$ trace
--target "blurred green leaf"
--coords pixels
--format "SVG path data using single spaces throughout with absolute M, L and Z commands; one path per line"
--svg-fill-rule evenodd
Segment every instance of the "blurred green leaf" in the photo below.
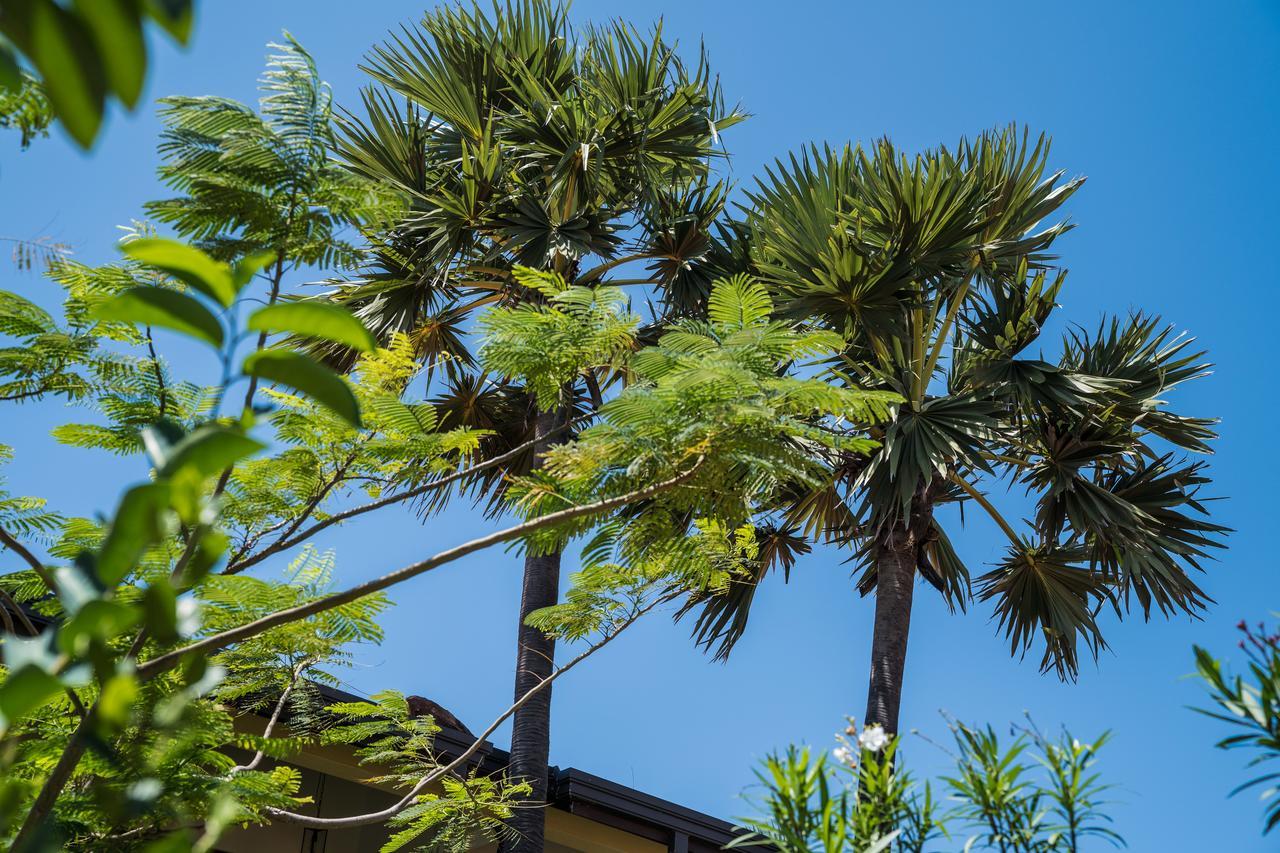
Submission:
M 146 626 L 150 634 L 160 642 L 172 642 L 178 638 L 177 597 L 173 586 L 163 578 L 148 586 L 144 593 L 143 604 Z
M 130 323 L 166 328 L 202 340 L 217 349 L 223 344 L 223 329 L 217 318 L 194 298 L 178 292 L 158 287 L 141 286 L 131 288 L 94 308 L 92 312 L 93 319 Z
M 112 726 L 122 726 L 128 722 L 132 705 L 138 694 L 137 680 L 132 673 L 118 673 L 110 678 L 103 686 L 97 705 L 99 719 Z
M 162 539 L 165 534 L 165 515 L 170 505 L 170 487 L 165 481 L 138 485 L 126 492 L 119 505 L 106 539 L 98 556 L 97 569 L 100 580 L 109 585 L 118 584 L 134 567 L 136 562 L 146 550 Z
M 93 141 L 101 124 L 105 94 L 104 77 L 97 48 L 83 22 L 50 0 L 39 0 L 32 11 L 30 37 L 30 59 L 39 72 L 49 98 L 67 130 L 82 147 L 88 147 Z
M 377 348 L 376 340 L 359 320 L 345 308 L 334 305 L 311 302 L 294 302 L 267 306 L 253 313 L 248 322 L 248 329 L 269 332 L 288 332 L 305 337 L 330 341 L 348 346 L 360 352 L 370 352 Z
M 125 105 L 132 109 L 140 96 L 146 73 L 147 53 L 138 5 L 134 0 L 76 0 L 75 9 L 89 26 L 98 47 L 110 88 Z
M 189 433 L 169 448 L 165 458 L 158 471 L 159 476 L 166 478 L 176 477 L 185 472 L 191 472 L 201 481 L 220 473 L 245 458 L 264 449 L 265 445 L 246 435 L 238 427 L 228 427 L 217 424 L 206 424 Z
M 58 568 L 54 573 L 64 611 L 69 615 L 73 615 L 87 603 L 100 597 L 104 588 L 96 576 L 85 568 L 92 564 L 87 559 L 69 566 Z
M 243 364 L 244 373 L 284 385 L 301 392 L 328 408 L 357 428 L 362 426 L 358 402 L 350 388 L 337 374 L 308 357 L 297 353 L 278 350 L 263 350 L 250 355 Z
M 281 257 L 276 250 L 265 250 L 248 255 L 233 266 L 232 271 L 233 283 L 238 291 L 251 282 L 253 277 Z
M 94 640 L 106 644 L 133 628 L 138 622 L 141 615 L 137 609 L 119 601 L 101 598 L 97 598 L 83 604 L 72 617 L 63 623 L 58 630 L 59 645 L 67 654 L 82 658 L 89 654 Z
M 171 454 L 174 446 L 184 438 L 185 432 L 182 426 L 168 419 L 162 419 L 149 424 L 142 429 L 141 436 L 144 449 L 152 465 L 157 469 L 162 468 Z
M 121 249 L 125 255 L 144 264 L 157 268 L 180 280 L 227 308 L 235 301 L 237 289 L 229 266 L 212 258 L 201 250 L 176 241 L 159 238 L 142 238 L 122 244 Z
M 0 731 L 7 729 L 12 722 L 25 716 L 40 707 L 62 691 L 62 685 L 56 677 L 37 666 L 29 664 L 15 671 L 11 671 L 3 683 L 0 683 Z
M 192 26 L 193 14 L 193 0 L 147 0 L 147 8 L 150 15 L 158 23 L 179 43 L 184 44 L 189 40 Z
M 4 664 L 13 673 L 29 664 L 45 670 L 52 670 L 58 658 L 53 633 L 48 631 L 36 637 L 6 636 L 4 642 Z
M 0 35 L 0 88 L 15 92 L 22 88 L 23 82 L 16 54 L 12 45 L 8 40 Z

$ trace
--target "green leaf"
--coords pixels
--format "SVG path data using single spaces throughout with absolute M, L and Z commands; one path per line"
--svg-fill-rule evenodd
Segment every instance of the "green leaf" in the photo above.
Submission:
M 179 636 L 178 627 L 177 598 L 173 585 L 163 578 L 148 586 L 144 593 L 143 604 L 147 629 L 159 642 L 168 643 L 177 640 Z
M 0 89 L 6 89 L 12 92 L 18 92 L 22 87 L 23 83 L 16 53 L 11 43 L 0 35 Z
M 274 250 L 264 250 L 247 256 L 234 265 L 232 272 L 233 283 L 238 291 L 252 281 L 253 276 L 259 273 L 269 265 L 277 260 L 279 253 Z
M 181 44 L 186 44 L 189 39 L 192 27 L 193 9 L 193 0 L 147 0 L 147 12 L 155 20 L 177 41 Z
M 331 341 L 348 346 L 360 352 L 371 352 L 378 346 L 372 335 L 358 319 L 345 308 L 313 302 L 293 302 L 273 305 L 258 309 L 248 320 L 248 329 L 269 332 L 290 332 L 301 336 Z
M 84 604 L 75 615 L 63 623 L 58 630 L 59 646 L 70 655 L 80 658 L 88 656 L 95 640 L 104 645 L 133 628 L 137 624 L 141 614 L 138 609 L 117 600 L 98 598 Z
M 163 327 L 202 340 L 217 349 L 221 348 L 223 341 L 223 329 L 217 318 L 197 300 L 185 294 L 159 287 L 139 286 L 128 289 L 94 308 L 91 313 L 93 319 Z
M 62 685 L 55 676 L 36 666 L 30 664 L 11 672 L 0 686 L 0 731 L 7 729 L 10 723 L 23 717 L 42 706 L 62 691 Z
M 148 458 L 153 466 L 158 469 L 164 466 L 174 447 L 185 437 L 186 433 L 181 425 L 166 418 L 158 420 L 148 425 L 141 430 L 141 437 L 143 446 Z
M 105 584 L 113 586 L 121 581 L 134 567 L 137 561 L 147 549 L 162 539 L 165 533 L 165 515 L 170 503 L 170 486 L 164 482 L 155 482 L 137 486 L 127 491 L 121 501 L 97 560 L 97 574 Z
M 63 124 L 76 142 L 85 149 L 91 145 L 101 124 L 105 96 L 104 77 L 98 52 L 84 24 L 54 2 L 45 0 L 36 4 L 31 21 L 31 41 L 29 55 L 40 75 L 49 99 Z
M 173 478 L 189 471 L 201 481 L 220 473 L 245 458 L 265 448 L 264 444 L 244 434 L 239 428 L 222 426 L 218 424 L 205 424 L 183 437 L 169 448 L 157 474 L 163 478 Z
M 215 260 L 199 249 L 176 241 L 159 238 L 141 238 L 122 244 L 121 249 L 125 255 L 144 264 L 157 268 L 180 280 L 227 308 L 234 302 L 237 292 L 230 266 Z
M 11 635 L 4 637 L 4 664 L 12 673 L 28 665 L 32 665 L 45 670 L 52 669 L 56 664 L 59 656 L 54 646 L 53 632 L 47 631 L 35 637 L 28 638 Z
M 252 354 L 246 358 L 242 368 L 244 373 L 278 383 L 301 392 L 328 408 L 358 429 L 362 426 L 358 402 L 348 385 L 335 373 L 306 356 L 297 353 L 279 350 L 264 350 Z
M 137 3 L 130 0 L 77 0 L 75 7 L 83 20 L 88 24 L 99 50 L 111 89 L 127 107 L 134 108 L 141 93 L 147 64 L 146 47 Z
M 122 672 L 111 677 L 103 686 L 97 705 L 99 719 L 111 726 L 123 726 L 128 722 L 131 709 L 139 691 L 137 679 L 132 673 Z
M 193 553 L 182 576 L 176 580 L 185 587 L 191 587 L 206 575 L 227 553 L 230 541 L 226 534 L 219 531 L 211 531 L 202 536 Z

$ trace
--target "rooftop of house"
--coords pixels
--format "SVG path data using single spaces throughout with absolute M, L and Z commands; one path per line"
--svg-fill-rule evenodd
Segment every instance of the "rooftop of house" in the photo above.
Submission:
M 677 853 L 708 853 L 720 850 L 741 833 L 732 823 L 579 769 L 551 766 L 549 770 L 548 804 L 553 808 L 598 825 L 611 828 L 659 846 L 645 849 L 663 849 Z M 476 738 L 458 718 L 434 701 L 418 696 L 408 697 L 411 713 L 431 715 L 442 728 L 436 737 L 436 748 L 443 761 L 460 754 L 474 744 Z M 486 741 L 478 751 L 474 768 L 481 773 L 501 773 L 508 765 L 509 753 Z M 326 686 L 318 686 L 324 699 L 331 702 L 362 701 L 360 697 Z M 755 853 L 772 849 L 764 846 L 746 846 L 739 849 Z M 676 775 L 680 769 L 672 768 L 671 772 Z

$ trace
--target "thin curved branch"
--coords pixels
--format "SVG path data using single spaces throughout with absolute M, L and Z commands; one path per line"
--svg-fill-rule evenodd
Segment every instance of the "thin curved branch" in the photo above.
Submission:
M 336 818 L 323 818 L 270 808 L 266 809 L 267 814 L 282 822 L 316 829 L 346 829 L 384 822 L 409 807 L 428 786 L 459 768 L 478 752 L 497 728 L 542 690 L 606 645 L 665 599 L 659 598 L 637 610 L 622 623 L 600 640 L 538 682 L 494 720 L 474 741 L 471 746 L 446 765 L 422 777 L 400 801 L 380 811 L 361 815 Z
M 58 586 L 52 576 L 38 558 L 20 542 L 1 526 L 0 528 L 0 543 L 23 559 L 42 581 L 49 590 L 56 596 L 59 592 Z
M 160 655 L 139 666 L 137 676 L 141 679 L 148 679 L 175 666 L 187 655 L 193 653 L 210 653 L 263 633 L 277 626 L 294 622 L 357 600 L 372 593 L 381 591 L 443 565 L 494 545 L 513 540 L 557 524 L 604 512 L 657 495 L 689 480 L 698 470 L 704 457 L 700 457 L 690 468 L 669 479 L 626 494 L 548 514 L 467 542 L 373 580 L 292 608 L 288 608 Z
M 319 505 L 339 483 L 343 482 L 345 475 L 360 454 L 360 446 L 351 451 L 335 468 L 333 473 L 325 483 L 307 501 L 300 512 L 295 517 L 282 519 L 245 541 L 229 561 L 229 565 L 236 563 L 264 537 L 278 530 L 283 529 L 277 541 L 286 540 L 298 530 L 314 512 Z M 371 432 L 360 440 L 360 445 L 364 445 L 374 437 L 375 433 Z
M 162 419 L 166 417 L 167 407 L 167 388 L 160 360 L 156 350 L 151 326 L 149 325 L 144 328 L 148 351 L 158 392 L 158 418 Z
M 257 564 L 271 556 L 301 543 L 330 526 L 389 505 L 411 499 L 474 474 L 502 464 L 531 449 L 548 435 L 557 433 L 574 425 L 591 416 L 587 415 L 562 424 L 543 436 L 529 440 L 504 453 L 427 483 L 341 512 L 335 513 L 303 530 L 292 535 L 286 534 L 258 552 L 232 561 L 220 573 L 226 575 L 236 574 Z
M 270 738 L 282 715 L 289 699 L 295 689 L 303 671 L 315 661 L 311 658 L 305 658 L 293 668 L 290 680 L 278 700 L 275 706 L 262 735 L 263 739 Z M 248 764 L 235 766 L 228 771 L 228 777 L 237 773 L 255 770 L 263 759 L 265 754 L 263 749 L 259 749 Z

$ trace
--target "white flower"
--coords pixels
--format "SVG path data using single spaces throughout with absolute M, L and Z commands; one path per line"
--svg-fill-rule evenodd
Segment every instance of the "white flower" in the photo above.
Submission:
M 843 745 L 833 749 L 832 755 L 839 763 L 852 766 L 855 762 L 853 751 L 848 747 Z
M 860 747 L 874 752 L 878 752 L 889 744 L 889 737 L 881 725 L 873 724 L 865 728 L 858 736 L 858 743 Z

